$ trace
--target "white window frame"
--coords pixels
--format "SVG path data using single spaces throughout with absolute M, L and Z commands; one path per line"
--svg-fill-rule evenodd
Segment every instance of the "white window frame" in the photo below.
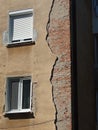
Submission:
M 5 110 L 5 114 L 18 113 L 25 113 L 33 111 L 32 110 L 31 106 L 32 102 L 32 83 L 31 76 L 27 77 L 8 77 L 6 81 L 6 97 Z M 12 80 L 13 82 L 13 79 L 19 79 L 19 85 L 18 89 L 19 87 L 18 92 L 18 108 L 16 109 L 11 109 L 9 105 L 10 102 L 9 97 L 10 96 L 9 93 L 10 89 L 9 86 L 8 81 Z M 23 93 L 22 95 L 23 89 L 23 81 L 26 80 L 30 80 L 31 81 L 30 84 L 30 107 L 26 109 L 23 109 L 22 106 L 22 99 Z
M 9 12 L 9 27 L 8 31 L 9 37 L 8 35 L 9 43 L 7 44 L 16 44 L 19 43 L 17 44 L 22 43 L 29 43 L 34 41 L 33 34 L 34 36 L 33 31 L 33 16 L 34 18 L 33 14 L 34 16 L 33 9 L 26 9 L 28 10 L 23 10 L 11 12 Z M 20 16 L 24 16 L 25 19 L 26 16 L 30 16 L 28 15 L 32 15 L 32 28 L 31 26 L 32 30 L 32 37 L 31 37 L 28 39 L 17 39 L 17 40 L 13 42 L 13 37 L 12 39 L 13 35 L 13 28 L 14 30 L 13 22 L 12 22 L 14 19 L 14 17 L 19 18 Z

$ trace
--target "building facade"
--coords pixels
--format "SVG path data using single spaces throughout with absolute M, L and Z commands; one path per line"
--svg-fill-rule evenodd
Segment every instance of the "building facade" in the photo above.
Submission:
M 0 15 L 0 96 L 1 94 L 0 103 L 0 130 L 15 130 L 13 129 L 20 130 L 55 130 L 55 129 L 62 130 L 66 129 L 71 130 L 72 128 L 71 100 L 71 69 L 70 32 L 70 5 L 71 5 L 69 0 L 51 0 L 47 1 L 43 0 L 42 1 L 28 0 L 29 1 L 21 0 L 1 0 L 0 5 L 1 14 Z
M 98 5 L 97 0 L 91 0 L 93 1 L 85 0 L 52 0 L 44 1 L 46 0 L 41 0 L 41 2 L 37 0 L 27 0 L 29 1 L 21 0 L 0 0 L 0 5 L 0 73 L 0 130 L 33 130 L 98 130 L 98 83 L 97 79 L 98 71 L 98 44 L 98 28 L 97 24 L 98 20 Z

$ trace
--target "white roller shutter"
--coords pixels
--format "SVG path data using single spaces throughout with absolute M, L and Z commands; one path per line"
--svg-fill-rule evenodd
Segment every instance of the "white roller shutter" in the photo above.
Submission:
M 23 14 L 25 15 L 20 15 L 12 17 L 12 27 L 13 25 L 12 34 L 12 42 L 16 42 L 21 41 L 19 42 L 23 41 L 27 41 L 31 40 L 32 42 L 33 32 L 33 18 L 32 14 Z

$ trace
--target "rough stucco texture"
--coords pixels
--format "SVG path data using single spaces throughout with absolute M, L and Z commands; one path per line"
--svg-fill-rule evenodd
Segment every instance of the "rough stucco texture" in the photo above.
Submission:
M 56 58 L 49 48 L 47 44 L 46 37 L 47 33 L 46 31 L 46 27 L 48 19 L 49 12 L 51 7 L 52 0 L 47 1 L 45 0 L 33 0 L 0 0 L 0 12 L 1 10 L 0 19 L 0 98 L 0 130 L 55 130 L 55 126 L 54 122 L 55 118 L 55 108 L 52 99 L 52 86 L 50 82 L 51 71 Z M 13 47 L 7 48 L 7 47 L 3 45 L 3 37 L 2 35 L 5 30 L 9 30 L 7 26 L 9 21 L 8 20 L 8 15 L 9 11 L 22 10 L 28 9 L 29 8 L 34 9 L 34 25 L 33 25 L 37 32 L 37 39 L 34 45 Z M 6 78 L 9 77 L 24 77 L 26 76 L 31 76 L 32 78 L 33 89 L 32 100 L 33 103 L 32 110 L 34 114 L 35 118 L 33 118 L 29 116 L 25 113 L 24 112 L 22 117 L 21 114 L 14 114 L 5 116 L 2 114 L 5 114 L 5 110 L 4 108 L 6 104 L 5 100 L 6 84 Z
M 47 33 L 48 31 L 47 37 L 47 41 L 49 46 L 51 50 L 57 57 L 57 58 L 54 64 L 53 71 L 52 69 L 51 81 L 53 88 L 53 98 L 56 110 L 56 119 L 55 121 L 57 130 L 71 130 L 71 79 L 70 64 L 71 66 L 70 57 L 70 24 L 69 9 L 70 9 L 69 5 L 69 0 L 54 0 L 51 7 L 49 19 L 47 27 Z

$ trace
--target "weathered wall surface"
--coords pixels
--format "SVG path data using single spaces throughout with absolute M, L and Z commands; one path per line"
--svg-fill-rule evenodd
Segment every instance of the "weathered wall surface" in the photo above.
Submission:
M 70 53 L 70 14 L 69 16 L 70 10 L 70 5 L 69 0 L 53 0 L 48 1 L 42 0 L 41 1 L 37 0 L 27 0 L 29 1 L 21 0 L 0 0 L 0 8 L 1 12 L 0 17 L 0 94 L 2 98 L 0 98 L 0 129 L 4 129 L 13 130 L 13 129 L 20 130 L 32 130 L 30 129 L 37 130 L 55 130 L 53 129 L 62 130 L 71 130 L 71 73 L 70 69 L 71 64 Z M 15 119 L 10 119 L 3 116 L 4 111 L 5 99 L 5 81 L 6 77 L 11 76 L 28 76 L 28 74 L 32 76 L 33 83 L 36 83 L 34 88 L 35 96 L 35 118 Z M 29 8 L 34 8 L 34 28 L 38 31 L 38 36 L 35 45 L 18 47 L 10 48 L 5 47 L 2 43 L 3 43 L 2 38 L 2 34 L 8 27 L 8 12 L 18 10 L 26 9 Z M 47 41 L 45 40 L 47 35 Z M 47 30 L 45 29 L 47 25 Z M 51 84 L 50 81 L 48 81 L 51 80 Z M 55 120 L 55 125 L 54 123 Z M 56 128 L 55 127 L 56 124 Z
M 52 87 L 50 81 L 51 71 L 56 58 L 51 52 L 47 44 L 46 39 L 47 32 L 46 31 L 46 27 L 48 19 L 48 17 L 52 2 L 52 0 L 47 1 L 45 0 L 16 0 L 1 0 L 0 3 L 0 12 L 1 10 L 0 17 L 0 94 L 1 98 L 0 99 L 0 130 L 4 129 L 4 130 L 8 129 L 9 130 L 32 130 L 30 129 L 37 130 L 54 130 L 55 128 L 54 120 L 55 118 L 55 108 L 52 99 Z M 35 94 L 35 101 L 34 99 L 35 105 L 35 118 L 26 118 L 24 113 L 24 118 L 20 119 L 20 116 L 16 119 L 14 114 L 14 119 L 10 119 L 6 117 L 3 116 L 4 112 L 5 98 L 5 93 L 6 87 L 5 82 L 7 77 L 12 76 L 10 77 L 23 76 L 28 76 L 31 75 L 32 77 L 33 83 L 36 83 L 34 90 Z M 34 9 L 34 27 L 37 31 L 38 35 L 35 45 L 17 47 L 9 48 L 3 45 L 2 36 L 3 32 L 8 29 L 8 12 L 18 10 L 27 9 L 30 8 Z
M 52 7 L 51 5 L 50 15 L 47 27 L 48 34 L 47 35 L 47 41 L 50 48 L 53 54 L 54 53 L 57 57 L 57 58 L 54 64 L 53 71 L 52 69 L 51 81 L 53 88 L 53 97 L 56 110 L 56 126 L 58 130 L 71 130 L 71 73 L 70 69 L 71 65 L 70 52 L 70 14 L 69 16 L 70 9 L 70 5 L 69 0 L 53 0 Z

